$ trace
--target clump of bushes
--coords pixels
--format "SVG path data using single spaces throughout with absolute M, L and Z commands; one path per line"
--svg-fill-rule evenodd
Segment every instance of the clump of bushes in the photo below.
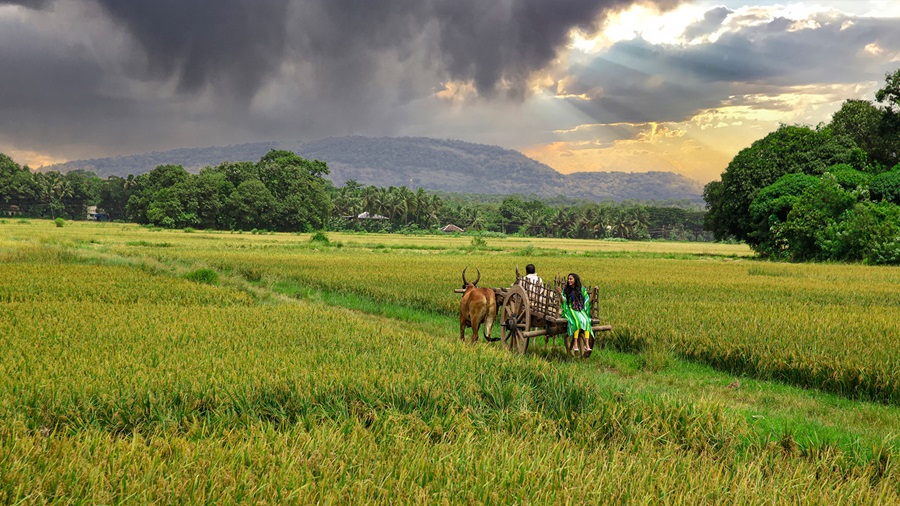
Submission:
M 60 217 L 55 219 L 54 222 L 57 228 L 61 228 L 65 225 L 65 221 L 64 219 Z
M 219 274 L 214 270 L 205 268 L 201 268 L 183 275 L 183 278 L 194 282 L 214 285 L 218 283 L 219 279 Z
M 310 243 L 330 244 L 330 240 L 325 232 L 320 231 L 313 234 L 310 239 Z

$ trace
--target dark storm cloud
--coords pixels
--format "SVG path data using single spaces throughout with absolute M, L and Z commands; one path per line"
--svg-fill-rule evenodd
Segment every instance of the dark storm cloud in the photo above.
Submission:
M 250 2 L 246 0 L 162 0 L 144 1 L 122 0 L 96 0 L 113 19 L 131 33 L 146 52 L 151 70 L 166 75 L 177 75 L 182 91 L 196 91 L 209 82 L 227 83 L 241 96 L 250 96 L 280 63 L 286 35 L 285 19 L 289 0 L 267 0 Z
M 77 142 L 76 138 L 98 123 L 114 130 L 124 125 L 114 124 L 116 116 L 131 115 L 131 99 L 107 95 L 103 92 L 105 69 L 94 59 L 87 57 L 89 49 L 76 41 L 78 37 L 63 42 L 50 33 L 53 27 L 36 29 L 27 18 L 0 19 L 0 119 L 0 138 L 51 140 L 56 143 Z M 79 133 L 78 125 L 84 126 Z
M 22 114 L 0 116 L 0 138 L 30 139 L 34 149 L 47 146 L 59 132 L 67 132 L 73 144 L 108 144 L 125 151 L 151 139 L 161 146 L 179 139 L 183 144 L 239 142 L 238 132 L 253 141 L 270 135 L 318 137 L 353 132 L 391 135 L 392 121 L 398 123 L 399 108 L 431 95 L 445 81 L 456 80 L 473 83 L 480 96 L 521 99 L 526 94 L 528 76 L 552 62 L 573 27 L 589 30 L 606 12 L 628 6 L 636 0 L 125 0 L 0 0 L 0 45 L 0 59 L 4 64 L 0 102 L 5 112 L 16 106 Z M 673 6 L 681 0 L 655 0 L 658 5 Z M 46 140 L 24 135 L 25 130 L 42 133 Z M 11 4 L 31 10 L 17 12 L 2 8 Z
M 869 54 L 865 48 L 872 43 L 887 53 L 900 54 L 900 34 L 896 19 L 854 19 L 852 24 L 845 24 L 850 18 L 820 20 L 818 28 L 790 30 L 794 22 L 780 18 L 763 24 L 745 27 L 722 36 L 714 42 L 691 45 L 653 45 L 639 38 L 618 43 L 586 65 L 572 69 L 572 78 L 567 82 L 566 91 L 574 95 L 585 93 L 591 97 L 590 101 L 571 99 L 571 103 L 597 123 L 664 121 L 685 121 L 702 109 L 728 104 L 729 96 L 742 92 L 778 95 L 798 86 L 857 83 L 881 79 L 885 72 L 893 70 L 885 60 Z M 706 21 L 720 19 L 722 12 L 706 15 Z M 710 32 L 714 23 L 704 23 Z
M 572 28 L 590 29 L 604 11 L 629 6 L 634 0 L 193 0 L 156 0 L 149 2 L 126 0 L 93 0 L 119 25 L 130 33 L 146 54 L 151 70 L 165 77 L 177 76 L 182 91 L 194 92 L 207 84 L 227 82 L 246 97 L 253 93 L 265 79 L 283 63 L 288 39 L 295 43 L 291 55 L 327 68 L 321 69 L 330 76 L 343 67 L 347 78 L 365 77 L 368 65 L 343 66 L 343 59 L 387 49 L 402 52 L 416 51 L 412 44 L 424 43 L 434 50 L 443 70 L 453 79 L 474 80 L 480 92 L 491 94 L 503 78 L 517 83 L 552 60 Z M 50 0 L 0 1 L 32 8 L 44 8 L 54 5 Z M 659 5 L 676 5 L 679 0 L 656 0 Z

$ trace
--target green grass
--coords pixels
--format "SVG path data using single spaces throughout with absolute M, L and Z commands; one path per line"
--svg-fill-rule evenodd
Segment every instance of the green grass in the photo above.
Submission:
M 280 281 L 272 284 L 271 289 L 277 293 L 308 302 L 342 307 L 373 315 L 396 319 L 409 323 L 428 324 L 431 331 L 445 331 L 448 321 L 445 314 L 412 308 L 404 305 L 381 302 L 372 298 L 352 293 L 342 293 L 311 288 L 303 286 L 291 281 Z M 454 325 L 458 328 L 458 322 Z

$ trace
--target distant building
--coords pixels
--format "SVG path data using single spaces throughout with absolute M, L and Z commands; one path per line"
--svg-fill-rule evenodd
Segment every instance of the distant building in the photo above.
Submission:
M 342 218 L 350 220 L 389 220 L 389 218 L 378 214 L 371 214 L 368 212 L 363 212 L 359 214 L 354 216 L 342 216 Z
M 461 233 L 465 232 L 463 229 L 453 224 L 449 224 L 444 227 L 440 230 L 446 233 Z
M 87 206 L 87 220 L 96 221 L 109 221 L 109 215 L 102 209 L 98 208 L 98 206 Z

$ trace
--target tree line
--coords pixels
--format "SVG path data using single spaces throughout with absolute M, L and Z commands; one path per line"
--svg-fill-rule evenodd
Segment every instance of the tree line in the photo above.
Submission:
M 325 177 L 329 172 L 326 164 L 317 160 L 310 161 L 288 151 L 272 150 L 257 162 L 227 162 L 200 170 L 198 174 L 189 173 L 180 165 L 161 165 L 143 175 L 102 179 L 91 172 L 77 170 L 64 173 L 30 171 L 0 153 L 0 211 L 8 216 L 85 219 L 88 206 L 99 206 L 110 220 L 134 222 L 162 227 L 231 230 L 313 231 L 321 229 L 411 233 L 433 231 L 450 223 L 470 232 L 552 237 L 697 240 L 711 240 L 713 235 L 703 230 L 704 211 L 686 206 L 655 206 L 637 202 L 613 203 L 568 202 L 548 203 L 535 197 L 507 196 L 500 201 L 464 195 L 441 196 L 419 188 L 366 186 L 352 180 L 337 188 Z
M 784 125 L 737 154 L 727 167 L 720 180 L 711 182 L 704 188 L 704 198 L 707 202 L 706 227 L 718 239 L 732 238 L 746 242 L 763 257 L 795 261 L 862 261 L 875 264 L 900 264 L 900 70 L 885 75 L 885 86 L 875 93 L 875 101 L 846 100 L 828 123 L 816 127 Z
M 171 228 L 187 228 L 248 230 L 303 231 L 321 229 L 327 222 L 331 207 L 326 178 L 329 170 L 324 162 L 307 160 L 287 151 L 272 150 L 256 162 L 227 162 L 214 167 L 206 167 L 197 174 L 190 174 L 180 165 L 161 165 L 145 174 L 125 177 L 111 176 L 104 181 L 91 172 L 80 171 L 40 173 L 17 165 L 7 156 L 0 154 L 0 208 L 9 216 L 85 219 L 88 206 L 97 206 L 103 209 L 110 220 L 125 221 Z
M 404 187 L 385 187 L 365 186 L 351 180 L 332 193 L 333 213 L 329 228 L 335 230 L 348 230 L 416 232 L 450 224 L 471 232 L 505 234 L 518 234 L 527 236 L 589 239 L 620 238 L 633 240 L 664 239 L 691 241 L 712 241 L 712 234 L 703 229 L 705 211 L 689 208 L 689 203 L 681 202 L 682 207 L 668 206 L 656 206 L 638 202 L 615 202 L 593 203 L 588 202 L 548 204 L 545 200 L 520 196 L 505 196 L 499 203 L 483 196 L 462 195 L 458 194 L 445 197 L 429 193 L 420 188 L 416 192 Z

